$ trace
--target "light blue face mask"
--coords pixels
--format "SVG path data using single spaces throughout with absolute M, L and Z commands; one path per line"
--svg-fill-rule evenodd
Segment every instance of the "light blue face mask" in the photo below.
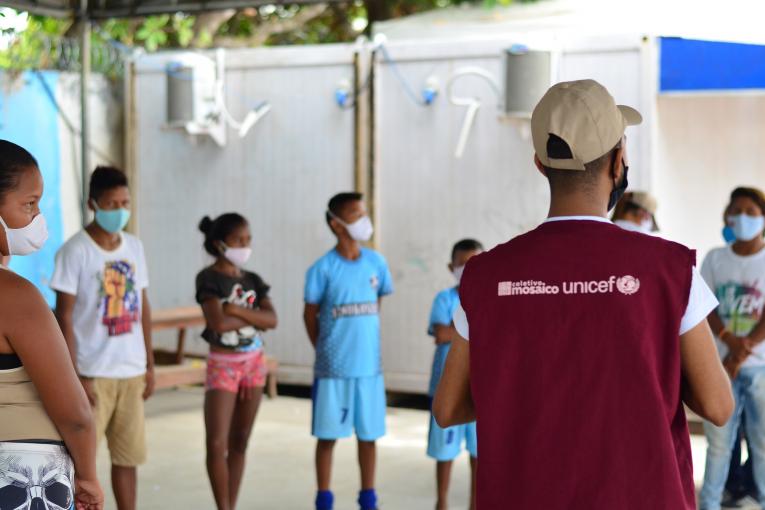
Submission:
M 765 230 L 765 216 L 751 216 L 744 214 L 733 216 L 729 216 L 728 221 L 729 225 L 732 229 L 737 241 L 741 241 L 745 242 L 750 241 L 763 234 L 763 230 Z
M 95 206 L 95 219 L 97 223 L 101 228 L 110 233 L 116 233 L 122 231 L 128 223 L 131 214 L 129 210 L 122 208 L 111 210 L 103 210 Z

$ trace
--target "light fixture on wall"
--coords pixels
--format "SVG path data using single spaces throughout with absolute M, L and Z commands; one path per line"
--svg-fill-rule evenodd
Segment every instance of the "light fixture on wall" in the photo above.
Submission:
M 367 50 L 375 54 L 380 54 L 383 60 L 390 68 L 394 76 L 401 86 L 406 96 L 418 106 L 427 107 L 435 102 L 440 92 L 440 82 L 434 74 L 428 77 L 418 91 L 416 86 L 411 85 L 399 68 L 398 63 L 390 54 L 386 46 L 387 40 L 385 34 L 377 34 L 370 45 L 364 37 L 357 39 L 357 52 Z M 355 107 L 360 96 L 368 90 L 372 83 L 374 64 L 363 81 L 357 88 L 352 85 L 352 79 L 343 79 L 338 82 L 334 90 L 334 100 L 341 109 L 351 109 Z
M 268 102 L 263 101 L 255 105 L 241 121 L 236 120 L 227 108 L 225 101 L 225 52 L 221 49 L 217 49 L 213 58 L 199 53 L 185 53 L 174 56 L 173 60 L 166 65 L 167 87 L 167 127 L 184 129 L 190 135 L 209 135 L 221 148 L 227 144 L 227 131 L 229 127 L 236 130 L 240 138 L 244 137 L 258 121 L 270 111 L 271 107 Z
M 335 91 L 335 100 L 338 106 L 342 108 L 346 108 L 352 105 L 354 96 L 350 80 L 344 79 L 337 83 Z

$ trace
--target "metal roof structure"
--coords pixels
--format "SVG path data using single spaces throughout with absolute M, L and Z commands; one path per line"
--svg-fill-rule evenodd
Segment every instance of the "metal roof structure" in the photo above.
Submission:
M 37 14 L 62 18 L 69 17 L 79 17 L 85 8 L 88 18 L 95 19 L 138 17 L 158 14 L 182 12 L 187 13 L 195 13 L 229 9 L 239 9 L 269 5 L 289 5 L 337 2 L 341 0 L 294 0 L 290 1 L 276 0 L 94 0 L 89 2 L 80 0 L 1 0 L 0 5 Z

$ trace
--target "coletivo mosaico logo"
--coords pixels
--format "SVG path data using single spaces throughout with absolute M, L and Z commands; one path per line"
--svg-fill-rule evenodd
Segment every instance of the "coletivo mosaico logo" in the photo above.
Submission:
M 569 281 L 558 284 L 552 284 L 538 280 L 504 281 L 498 282 L 498 296 L 556 295 L 558 294 L 575 295 L 598 294 L 611 294 L 617 291 L 625 295 L 632 295 L 638 292 L 640 288 L 640 280 L 630 274 L 621 277 L 611 276 L 607 279 L 603 280 L 577 281 Z

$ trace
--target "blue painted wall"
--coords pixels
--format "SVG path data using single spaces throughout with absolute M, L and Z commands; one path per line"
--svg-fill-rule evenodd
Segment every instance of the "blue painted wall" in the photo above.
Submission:
M 63 242 L 63 224 L 60 187 L 61 175 L 58 113 L 56 107 L 47 95 L 38 75 L 28 71 L 14 81 L 13 86 L 0 88 L 0 138 L 9 140 L 27 149 L 38 161 L 44 180 L 44 193 L 41 204 L 41 209 L 46 218 L 49 231 L 49 239 L 41 251 L 33 255 L 13 257 L 9 266 L 16 272 L 33 282 L 43 293 L 49 303 L 53 306 L 55 296 L 48 286 L 54 267 L 54 255 Z M 39 74 L 52 92 L 57 90 L 58 72 L 43 72 Z M 5 82 L 9 77 L 3 76 Z
M 708 41 L 665 37 L 660 40 L 661 53 L 660 60 L 660 92 L 683 92 L 755 89 L 765 89 L 765 46 L 746 44 Z

